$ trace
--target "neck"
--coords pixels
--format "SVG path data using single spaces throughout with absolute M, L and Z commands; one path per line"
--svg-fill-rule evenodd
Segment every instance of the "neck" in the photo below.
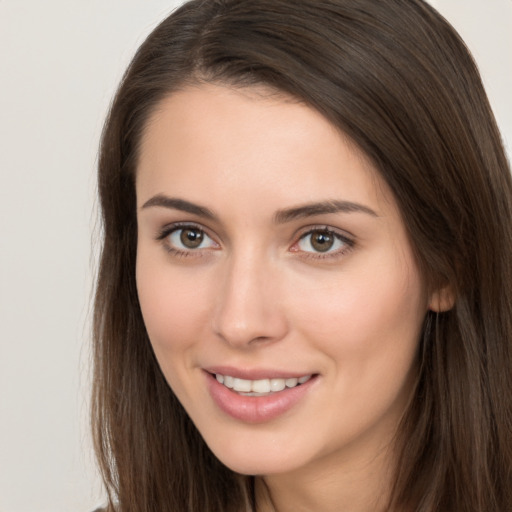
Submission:
M 383 450 L 380 454 L 370 460 L 340 464 L 339 459 L 333 464 L 323 461 L 290 473 L 257 477 L 255 481 L 257 512 L 384 512 L 389 498 L 393 472 L 390 462 L 392 458 L 388 450 Z

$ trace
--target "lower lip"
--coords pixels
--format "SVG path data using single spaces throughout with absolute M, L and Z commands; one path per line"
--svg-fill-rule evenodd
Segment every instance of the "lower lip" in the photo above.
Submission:
M 256 424 L 270 421 L 277 418 L 285 413 L 301 401 L 309 391 L 314 382 L 318 379 L 316 375 L 303 384 L 264 396 L 247 396 L 238 394 L 217 381 L 214 375 L 205 372 L 207 380 L 209 392 L 213 400 L 216 404 L 223 412 L 232 417 L 243 422 Z

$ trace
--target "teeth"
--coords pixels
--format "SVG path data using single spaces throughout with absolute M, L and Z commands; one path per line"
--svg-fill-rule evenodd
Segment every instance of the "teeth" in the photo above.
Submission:
M 256 393 L 266 393 L 270 392 L 271 388 L 270 381 L 269 379 L 264 379 L 262 380 L 256 380 L 252 382 L 251 391 L 255 392 Z
M 251 380 L 236 378 L 227 375 L 215 374 L 215 377 L 218 382 L 231 389 L 240 393 L 248 394 L 250 396 L 259 396 L 284 390 L 286 388 L 292 388 L 300 384 L 303 384 L 311 379 L 312 375 L 306 375 L 299 378 L 290 378 L 286 379 L 282 378 Z
M 275 378 L 277 379 L 271 379 L 270 382 L 270 387 L 271 391 L 276 392 L 284 390 L 286 386 L 285 381 L 285 379 L 281 379 Z
M 286 386 L 286 387 L 290 388 L 295 387 L 298 383 L 298 379 L 296 378 L 289 378 L 288 380 L 287 378 L 285 382 Z
M 234 381 L 233 388 L 234 390 L 240 392 L 251 392 L 252 382 L 253 381 L 243 379 L 235 378 L 234 377 Z

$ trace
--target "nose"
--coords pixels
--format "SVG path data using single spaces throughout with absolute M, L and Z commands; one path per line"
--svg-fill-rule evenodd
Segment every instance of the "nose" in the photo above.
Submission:
M 280 290 L 281 288 L 278 270 L 260 256 L 246 254 L 230 260 L 225 267 L 222 280 L 219 287 L 213 322 L 213 329 L 216 335 L 232 346 L 238 348 L 249 348 L 280 340 L 286 335 L 288 327 Z

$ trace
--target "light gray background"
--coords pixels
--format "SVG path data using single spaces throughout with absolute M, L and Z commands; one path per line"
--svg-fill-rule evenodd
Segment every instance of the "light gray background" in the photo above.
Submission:
M 94 467 L 87 427 L 90 300 L 96 253 L 91 249 L 95 218 L 95 165 L 98 139 L 105 113 L 116 85 L 133 52 L 156 23 L 181 2 L 157 0 L 0 0 L 0 461 L 0 512 L 88 512 L 102 501 L 102 491 Z M 467 42 L 481 68 L 488 91 L 510 153 L 512 137 L 512 0 L 431 0 L 434 5 L 455 25 Z

